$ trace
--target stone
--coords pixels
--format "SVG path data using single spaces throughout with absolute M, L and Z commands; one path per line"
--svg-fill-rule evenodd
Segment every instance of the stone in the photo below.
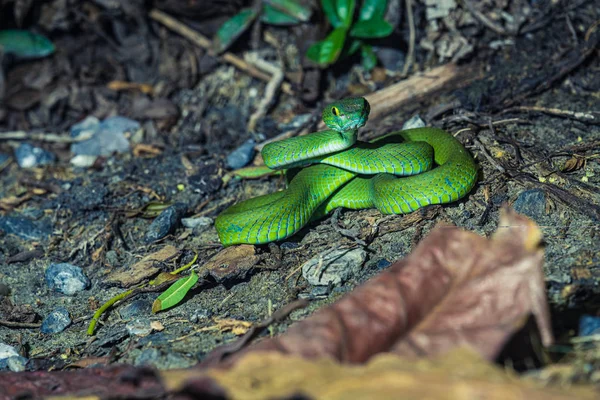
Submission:
M 72 126 L 70 131 L 71 136 L 75 138 L 83 134 L 92 134 L 92 138 L 79 142 L 73 143 L 70 150 L 77 156 L 85 155 L 92 156 L 108 156 L 114 153 L 121 153 L 130 151 L 130 144 L 125 134 L 128 132 L 134 132 L 142 128 L 138 121 L 120 116 L 108 117 L 101 123 L 94 117 L 89 117 L 79 123 Z M 77 162 L 82 165 L 86 163 Z
M 76 293 L 86 289 L 90 286 L 90 281 L 84 274 L 81 268 L 68 263 L 59 263 L 55 264 L 51 264 L 45 271 L 45 279 L 48 286 L 51 289 L 70 296 Z
M 318 255 L 303 264 L 302 269 L 302 276 L 312 285 L 338 285 L 343 283 L 359 272 L 367 256 L 366 251 L 360 248 L 354 249 L 343 249 L 329 250 Z
M 56 156 L 52 153 L 39 147 L 35 147 L 28 143 L 22 143 L 15 151 L 15 157 L 19 166 L 22 168 L 31 168 L 39 166 L 44 165 L 52 164 L 56 160 Z
M 47 239 L 52 234 L 52 228 L 47 220 L 34 221 L 21 215 L 14 216 L 0 216 L 0 230 L 4 231 L 7 234 L 13 234 L 25 240 L 36 241 Z
M 545 191 L 538 189 L 533 189 L 521 192 L 513 204 L 514 210 L 529 217 L 538 222 L 545 217 L 546 203 Z
M 50 334 L 59 333 L 63 331 L 70 325 L 72 321 L 67 310 L 63 307 L 59 307 L 54 310 L 43 320 L 41 328 L 41 332 L 45 334 Z
M 228 167 L 235 170 L 244 167 L 254 158 L 255 152 L 254 147 L 256 143 L 253 139 L 249 139 L 240 146 L 227 155 L 226 159 L 226 163 Z
M 173 231 L 178 225 L 182 217 L 187 211 L 187 205 L 180 203 L 175 203 L 162 211 L 149 226 L 145 236 L 145 243 L 151 243 L 163 238 Z

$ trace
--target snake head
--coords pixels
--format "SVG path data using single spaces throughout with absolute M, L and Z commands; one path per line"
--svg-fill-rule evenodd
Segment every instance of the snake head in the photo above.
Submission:
M 340 132 L 345 132 L 351 130 L 355 130 L 365 125 L 369 116 L 370 106 L 367 100 L 362 97 L 344 99 L 333 103 L 325 107 L 322 114 L 323 122 L 331 129 Z

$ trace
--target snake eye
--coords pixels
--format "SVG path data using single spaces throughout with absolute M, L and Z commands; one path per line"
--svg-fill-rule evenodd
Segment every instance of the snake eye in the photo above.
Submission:
M 331 110 L 333 115 L 337 117 L 340 115 L 340 112 L 338 108 L 334 106 L 333 106 Z

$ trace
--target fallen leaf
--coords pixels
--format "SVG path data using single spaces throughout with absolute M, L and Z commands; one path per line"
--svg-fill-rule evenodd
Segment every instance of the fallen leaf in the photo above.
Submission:
M 573 172 L 578 170 L 582 168 L 585 164 L 585 158 L 583 157 L 573 156 L 573 157 L 567 160 L 564 165 L 562 169 L 562 172 Z
M 231 279 L 243 279 L 246 275 L 259 261 L 260 257 L 256 255 L 256 251 L 254 245 L 239 245 L 225 248 L 210 259 L 201 267 L 200 271 L 208 274 L 214 278 L 217 282 L 222 282 Z
M 145 94 L 154 95 L 154 89 L 152 85 L 148 84 L 139 83 L 122 81 L 112 81 L 108 83 L 107 88 L 111 90 L 118 91 L 132 90 L 133 91 L 139 91 Z
M 160 311 L 165 310 L 174 306 L 181 302 L 190 289 L 195 285 L 198 280 L 197 275 L 193 270 L 190 275 L 180 279 L 173 284 L 155 300 L 152 306 L 152 312 L 156 313 Z
M 264 340 L 222 360 L 224 349 L 217 348 L 204 362 L 205 366 L 220 365 L 228 368 L 244 353 L 256 351 L 275 351 L 310 358 L 327 356 L 344 363 L 363 363 L 378 353 L 389 352 L 412 357 L 430 357 L 463 346 L 471 348 L 487 359 L 494 359 L 512 334 L 520 329 L 531 314 L 535 317 L 544 345 L 549 345 L 553 342 L 542 268 L 543 251 L 540 246 L 541 233 L 535 222 L 508 209 L 503 209 L 498 229 L 491 240 L 453 226 L 439 225 L 415 249 L 409 256 L 393 265 L 332 305 L 291 326 L 286 333 L 278 337 Z
M 163 324 L 159 321 L 152 321 L 150 325 L 151 328 L 155 331 L 159 332 L 164 330 L 165 328 Z
M 123 287 L 129 287 L 136 284 L 157 274 L 161 270 L 157 265 L 161 262 L 172 259 L 177 256 L 179 250 L 173 246 L 167 245 L 155 253 L 149 254 L 136 263 L 122 270 L 113 272 L 106 277 L 106 283 L 119 284 Z
M 193 398 L 219 398 L 252 400 L 265 399 L 286 399 L 297 398 L 338 400 L 345 399 L 444 399 L 449 400 L 482 399 L 513 399 L 546 400 L 597 399 L 597 391 L 591 386 L 549 388 L 542 384 L 529 379 L 519 379 L 515 374 L 494 365 L 467 349 L 460 349 L 434 359 L 414 360 L 391 354 L 380 354 L 363 366 L 351 366 L 338 363 L 330 359 L 307 360 L 299 357 L 275 353 L 265 354 L 248 354 L 229 370 L 211 369 L 201 373 L 191 370 L 161 371 L 160 376 L 169 393 L 180 393 Z

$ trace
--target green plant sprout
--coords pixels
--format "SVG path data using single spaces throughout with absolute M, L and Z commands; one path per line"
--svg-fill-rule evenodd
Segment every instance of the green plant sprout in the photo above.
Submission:
M 217 54 L 221 53 L 230 47 L 252 24 L 258 17 L 261 22 L 272 25 L 287 26 L 309 21 L 312 13 L 310 9 L 301 5 L 294 0 L 262 0 L 257 2 L 255 7 L 251 7 L 245 8 L 224 23 L 217 32 L 213 40 L 213 46 L 214 50 Z
M 356 0 L 321 0 L 322 9 L 334 29 L 326 38 L 312 45 L 307 51 L 307 57 L 322 67 L 326 67 L 334 63 L 341 57 L 347 57 L 360 50 L 364 69 L 370 71 L 378 62 L 371 45 L 365 40 L 386 37 L 392 33 L 393 28 L 384 18 L 388 0 L 364 0 L 355 21 L 354 19 Z
M 96 325 L 103 313 L 116 303 L 132 297 L 139 293 L 156 291 L 177 278 L 180 273 L 192 267 L 199 257 L 196 252 L 193 258 L 190 262 L 175 270 L 169 273 L 162 273 L 155 279 L 112 297 L 101 306 L 94 314 L 87 329 L 87 333 L 90 337 L 94 334 Z M 153 313 L 175 306 L 181 301 L 198 280 L 197 273 L 193 272 L 188 276 L 179 278 L 176 282 L 170 285 L 168 289 L 159 296 L 155 301 L 152 308 Z

